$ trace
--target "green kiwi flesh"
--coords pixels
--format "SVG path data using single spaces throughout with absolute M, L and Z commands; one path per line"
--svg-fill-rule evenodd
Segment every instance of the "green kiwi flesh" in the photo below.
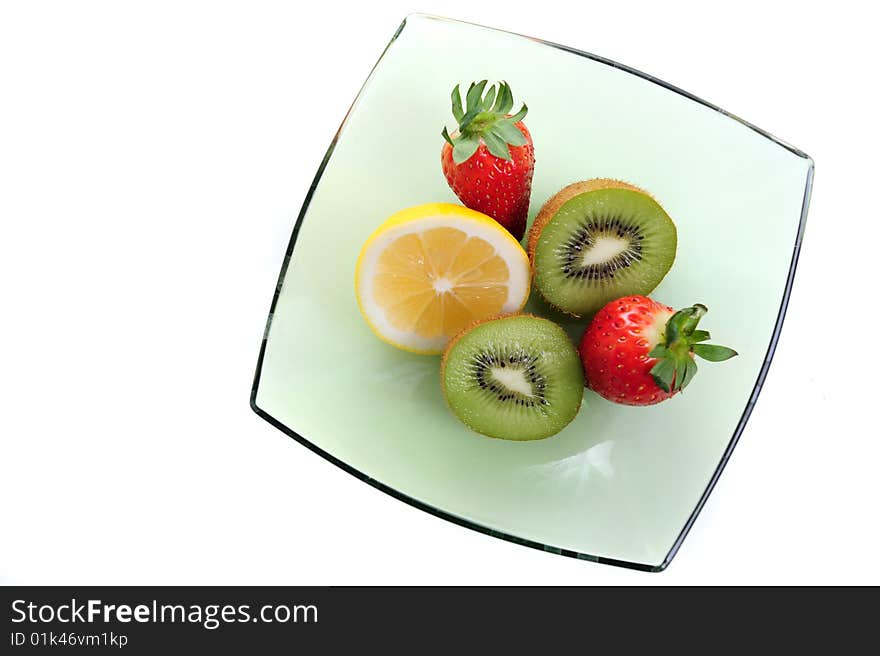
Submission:
M 610 301 L 628 295 L 650 293 L 662 280 L 673 264 L 677 246 L 676 226 L 660 205 L 649 195 L 643 192 L 624 188 L 604 188 L 578 194 L 564 203 L 542 228 L 534 253 L 535 286 L 549 303 L 568 313 L 580 316 L 594 313 Z
M 559 432 L 576 416 L 582 400 L 584 384 L 582 364 L 566 333 L 552 321 L 527 315 L 517 315 L 479 323 L 450 343 L 443 357 L 441 373 L 443 389 L 448 405 L 457 418 L 473 430 L 489 437 L 521 441 L 547 438 Z

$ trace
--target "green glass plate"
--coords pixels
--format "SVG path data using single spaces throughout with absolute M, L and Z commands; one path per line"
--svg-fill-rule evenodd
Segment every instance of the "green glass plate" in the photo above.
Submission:
M 401 25 L 361 90 L 319 168 L 294 229 L 280 275 L 259 356 L 251 402 L 258 415 L 340 467 L 389 494 L 443 518 L 498 537 L 567 556 L 654 571 L 666 568 L 705 502 L 741 434 L 764 380 L 782 323 L 805 222 L 814 164 L 805 154 L 700 99 L 642 73 L 594 55 L 529 38 L 446 19 L 413 14 Z M 430 202 L 457 202 L 440 170 L 441 126 L 452 124 L 448 93 L 455 84 L 484 79 L 506 81 L 530 109 L 527 121 L 537 151 L 530 220 L 545 200 L 569 182 L 597 177 L 622 178 L 652 192 L 676 222 L 679 236 L 678 257 L 669 275 L 650 296 L 677 308 L 701 302 L 711 309 L 703 324 L 716 342 L 736 348 L 740 356 L 722 364 L 703 366 L 696 382 L 677 398 L 649 408 L 618 407 L 587 391 L 578 418 L 554 438 L 529 443 L 492 440 L 470 432 L 447 411 L 440 391 L 438 358 L 400 352 L 376 339 L 358 312 L 354 291 L 354 267 L 362 243 L 388 215 L 408 206 Z M 556 317 L 577 339 L 585 324 Z M 553 317 L 533 298 L 528 309 Z

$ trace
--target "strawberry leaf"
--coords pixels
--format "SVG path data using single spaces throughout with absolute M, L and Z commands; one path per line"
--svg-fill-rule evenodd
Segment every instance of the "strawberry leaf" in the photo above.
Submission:
M 487 84 L 487 80 L 483 80 L 478 83 L 471 85 L 468 91 L 466 99 L 467 107 L 469 112 L 472 110 L 479 112 L 482 104 L 481 101 L 483 90 Z
M 479 146 L 479 137 L 473 135 L 460 137 L 455 143 L 453 150 L 453 160 L 455 164 L 460 164 L 468 160 L 476 151 Z
M 511 123 L 516 123 L 522 120 L 526 115 L 528 111 L 527 105 L 524 102 L 521 109 L 514 115 L 509 119 Z
M 495 85 L 492 85 L 487 92 L 482 102 L 481 107 L 482 111 L 489 111 L 491 108 L 495 99 L 496 90 Z
M 659 361 L 650 371 L 651 375 L 658 386 L 665 392 L 670 392 L 675 378 L 676 368 L 674 361 L 667 358 Z
M 478 108 L 467 110 L 460 122 L 460 132 L 463 134 L 468 131 L 473 120 L 477 117 L 479 113 Z
M 677 389 L 683 390 L 690 382 L 696 374 L 698 369 L 696 362 L 692 359 L 688 358 L 680 384 Z
M 498 91 L 494 106 L 491 108 L 492 113 L 498 114 L 502 113 L 501 110 L 506 94 L 510 92 L 509 87 L 506 82 L 500 82 Z
M 503 114 L 507 114 L 511 109 L 513 105 L 513 99 L 512 92 L 509 85 L 505 82 L 503 88 L 503 93 L 499 109 L 499 113 Z
M 525 145 L 526 143 L 526 139 L 522 132 L 511 121 L 499 121 L 494 128 L 494 132 L 508 144 L 515 147 Z
M 710 339 L 710 332 L 703 330 L 694 330 L 691 336 L 690 341 L 693 343 L 701 342 Z
M 462 103 L 459 85 L 456 85 L 452 93 L 452 112 L 455 119 L 460 124 L 464 114 L 462 107 Z
M 498 136 L 493 130 L 484 134 L 483 135 L 483 139 L 489 151 L 493 156 L 506 160 L 511 160 L 511 157 L 508 146 L 502 138 Z
M 739 354 L 734 350 L 723 346 L 707 344 L 697 344 L 693 346 L 693 352 L 700 357 L 711 362 L 718 362 L 730 359 Z

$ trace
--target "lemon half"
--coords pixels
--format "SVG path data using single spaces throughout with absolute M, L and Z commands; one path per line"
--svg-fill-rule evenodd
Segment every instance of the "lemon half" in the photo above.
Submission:
M 359 307 L 368 324 L 379 338 L 394 346 L 410 351 L 428 354 L 439 354 L 450 339 L 471 323 L 494 315 L 521 311 L 528 297 L 530 286 L 530 269 L 528 257 L 521 245 L 497 222 L 482 213 L 455 204 L 425 204 L 403 210 L 389 217 L 368 239 L 362 249 L 356 265 L 355 284 Z

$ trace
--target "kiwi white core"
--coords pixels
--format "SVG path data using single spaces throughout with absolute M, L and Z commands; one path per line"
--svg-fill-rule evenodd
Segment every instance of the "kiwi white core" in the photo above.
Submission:
M 610 236 L 600 236 L 592 246 L 585 251 L 582 257 L 582 266 L 584 267 L 609 261 L 628 250 L 630 245 L 628 240 Z
M 491 376 L 498 382 L 510 391 L 516 392 L 525 396 L 530 397 L 534 396 L 532 387 L 526 378 L 524 372 L 520 369 L 507 367 L 503 368 L 499 367 L 491 367 Z

